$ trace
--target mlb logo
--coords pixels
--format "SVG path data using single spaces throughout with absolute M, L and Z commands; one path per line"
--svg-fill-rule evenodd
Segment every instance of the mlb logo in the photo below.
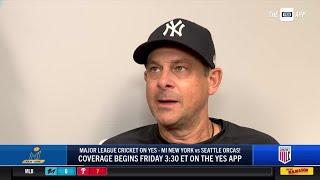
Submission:
M 286 164 L 291 161 L 291 146 L 279 146 L 278 153 L 278 159 L 281 163 Z
M 280 21 L 286 21 L 284 22 L 293 21 L 294 19 L 293 12 L 293 8 L 281 8 L 280 11 Z

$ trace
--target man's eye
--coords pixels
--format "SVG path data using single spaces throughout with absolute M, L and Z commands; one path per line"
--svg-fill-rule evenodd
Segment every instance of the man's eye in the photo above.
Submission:
M 177 66 L 175 67 L 176 71 L 185 71 L 187 68 L 183 66 Z
M 157 67 L 150 67 L 149 70 L 151 72 L 159 72 L 161 70 Z

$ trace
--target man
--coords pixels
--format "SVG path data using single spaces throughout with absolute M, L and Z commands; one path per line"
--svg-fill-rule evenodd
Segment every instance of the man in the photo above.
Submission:
M 146 69 L 144 73 L 144 77 L 146 84 L 146 95 L 148 104 L 157 124 L 149 125 L 131 130 L 106 140 L 103 144 L 166 144 L 170 143 L 179 144 L 195 144 L 199 143 L 230 144 L 279 144 L 276 140 L 270 136 L 261 132 L 248 128 L 239 126 L 225 120 L 208 117 L 208 100 L 209 96 L 217 92 L 219 86 L 222 78 L 222 69 L 215 67 L 215 49 L 210 32 L 205 28 L 199 25 L 184 19 L 178 18 L 165 23 L 156 29 L 150 36 L 147 41 L 138 47 L 135 51 L 133 57 L 136 63 L 145 65 Z

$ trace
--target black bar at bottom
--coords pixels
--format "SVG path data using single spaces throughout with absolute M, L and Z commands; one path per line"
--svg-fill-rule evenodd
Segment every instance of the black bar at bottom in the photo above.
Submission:
M 0 179 L 3 180 L 11 180 L 11 168 L 7 168 L 1 167 L 0 170 Z
M 21 167 L 17 167 L 13 168 L 12 173 L 14 177 L 27 177 L 29 176 L 34 177 L 41 176 L 45 176 L 45 171 L 44 173 L 45 167 L 31 167 L 23 166 Z
M 163 176 L 161 177 L 170 176 L 178 176 L 180 177 L 184 176 L 186 177 L 195 176 L 202 177 L 200 176 L 213 177 L 272 177 L 274 173 L 272 167 L 136 167 L 138 168 L 130 167 L 108 167 L 108 176 Z

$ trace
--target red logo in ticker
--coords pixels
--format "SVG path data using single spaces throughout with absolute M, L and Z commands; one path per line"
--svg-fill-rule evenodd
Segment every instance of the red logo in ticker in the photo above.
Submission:
M 77 167 L 77 176 L 89 176 L 89 170 L 90 172 L 89 168 L 90 167 Z

